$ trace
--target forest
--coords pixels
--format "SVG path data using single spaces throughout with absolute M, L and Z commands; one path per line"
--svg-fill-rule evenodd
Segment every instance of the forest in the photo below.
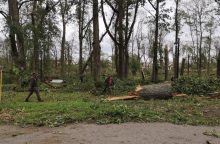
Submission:
M 199 0 L 176 0 L 172 1 L 162 0 L 140 0 L 134 1 L 130 0 L 114 1 L 108 0 L 96 1 L 84 0 L 80 1 L 74 0 L 60 0 L 56 1 L 48 0 L 21 0 L 9 1 L 3 0 L 0 4 L 1 8 L 0 10 L 2 26 L 1 27 L 1 64 L 5 72 L 24 73 L 36 72 L 41 75 L 41 79 L 51 77 L 66 79 L 69 77 L 75 77 L 86 76 L 95 82 L 100 80 L 101 76 L 112 74 L 121 80 L 125 80 L 129 78 L 138 77 L 155 82 L 177 78 L 181 75 L 212 76 L 217 77 L 220 75 L 220 70 L 218 69 L 219 45 L 219 11 L 217 2 L 213 1 Z
M 15 123 L 20 125 L 51 126 L 59 126 L 66 123 L 90 121 L 100 124 L 130 122 L 169 122 L 177 124 L 204 125 L 219 125 L 220 87 L 220 2 L 216 0 L 0 0 L 0 67 L 2 74 L 2 92 L 0 98 L 0 123 Z M 160 92 L 163 86 L 169 84 L 169 90 L 174 94 L 184 94 L 183 98 L 177 98 L 151 101 L 141 99 L 130 101 L 106 102 L 106 98 L 110 96 L 136 95 L 140 94 L 134 89 L 139 85 L 152 88 L 146 93 L 158 90 L 160 95 L 166 95 Z M 30 98 L 31 103 L 25 103 L 31 75 L 33 72 L 39 76 L 39 88 L 43 103 L 39 104 L 34 96 Z M 114 79 L 110 82 L 112 87 L 106 90 L 106 79 L 109 75 Z M 52 81 L 62 81 L 62 83 L 52 83 Z M 167 86 L 162 91 L 167 91 Z

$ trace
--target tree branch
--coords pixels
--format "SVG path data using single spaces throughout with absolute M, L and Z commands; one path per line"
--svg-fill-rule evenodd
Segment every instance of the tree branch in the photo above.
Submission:
M 1 13 L 2 15 L 6 20 L 8 16 L 8 14 L 3 11 L 0 11 L 0 15 Z
M 119 45 L 119 44 L 115 38 L 114 37 L 109 30 L 109 28 L 107 24 L 105 15 L 104 10 L 103 4 L 103 0 L 101 0 L 102 14 L 105 27 L 108 34 L 113 41 L 118 45 Z
M 114 12 L 118 13 L 118 12 L 108 0 L 105 0 L 105 1 L 110 7 Z
M 88 22 L 86 25 L 87 26 L 85 26 L 81 29 L 84 30 L 90 25 L 93 20 L 93 16 Z
M 144 7 L 143 6 L 144 10 L 146 10 L 153 18 L 154 16 L 154 20 L 156 18 L 155 15 L 154 15 L 148 10 Z
M 152 7 L 156 10 L 156 8 L 153 4 L 151 0 L 148 0 L 148 1 Z
M 128 38 L 127 40 L 129 41 L 134 27 L 136 20 L 137 16 L 138 8 L 139 1 L 137 0 L 135 8 L 135 12 L 133 21 L 130 28 Z
M 114 12 L 109 23 L 108 28 L 108 30 L 111 25 L 113 21 L 115 14 L 115 12 Z M 107 31 L 107 30 L 105 32 L 101 37 L 99 41 L 100 43 L 108 32 Z
M 18 10 L 19 8 L 19 11 L 22 6 L 24 4 L 28 2 L 31 2 L 33 0 L 24 0 L 26 1 L 22 1 L 19 5 Z

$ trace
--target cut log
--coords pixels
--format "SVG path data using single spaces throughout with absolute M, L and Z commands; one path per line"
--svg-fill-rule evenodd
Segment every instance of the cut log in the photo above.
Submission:
M 105 100 L 111 101 L 122 100 L 133 100 L 136 99 L 134 100 L 139 99 L 142 97 L 138 96 L 119 96 L 115 97 L 110 97 Z
M 173 95 L 172 93 L 173 97 L 187 97 L 189 95 L 185 94 L 177 94 L 173 93 Z
M 159 84 L 155 84 L 144 86 L 139 87 L 141 86 L 139 86 L 137 87 L 135 93 L 139 96 L 140 96 L 144 99 L 169 99 L 173 97 L 172 92 L 172 87 L 170 83 L 163 83 Z

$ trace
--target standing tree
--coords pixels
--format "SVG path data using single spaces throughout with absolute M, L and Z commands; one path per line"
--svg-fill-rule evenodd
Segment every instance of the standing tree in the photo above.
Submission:
M 101 50 L 99 40 L 99 13 L 98 0 L 93 0 L 93 76 L 95 83 L 100 76 L 100 56 Z
M 176 5 L 175 16 L 175 27 L 176 31 L 175 36 L 175 54 L 174 69 L 174 78 L 178 78 L 179 76 L 179 51 L 178 46 L 180 42 L 179 41 L 179 18 L 178 14 L 179 8 L 179 0 L 175 0 Z
M 65 55 L 66 47 L 65 49 L 66 43 L 66 26 L 70 18 L 69 11 L 71 9 L 71 5 L 68 4 L 67 0 L 61 0 L 60 3 L 60 12 L 62 19 L 63 31 L 62 35 L 61 48 L 61 54 L 60 58 L 61 70 L 61 74 L 62 76 L 65 75 L 65 66 L 66 64 L 65 59 Z
M 161 25 L 160 23 L 160 19 L 165 22 L 165 19 L 169 18 L 169 16 L 170 15 L 166 14 L 170 12 L 170 9 L 164 9 L 165 3 L 166 5 L 166 0 L 148 0 L 149 3 L 154 10 L 155 11 L 154 20 L 155 29 L 154 36 L 153 51 L 152 49 L 153 58 L 153 62 L 152 75 L 152 79 L 151 77 L 152 82 L 157 82 L 158 80 L 158 57 L 159 45 L 158 41 L 159 37 L 159 30 Z M 161 14 L 160 9 L 161 11 L 161 9 L 165 11 L 165 14 Z
M 169 60 L 169 53 L 167 45 L 166 46 L 164 50 L 165 54 L 164 60 L 165 58 L 165 81 L 169 80 L 168 79 L 168 74 L 169 70 L 168 72 Z
M 23 29 L 21 23 L 20 25 L 20 21 L 19 8 L 23 5 L 16 0 L 8 0 L 8 15 L 6 12 L 2 11 L 0 11 L 0 15 L 1 13 L 5 18 L 7 22 L 7 24 L 9 28 L 9 33 L 11 49 L 11 54 L 14 62 L 17 67 L 22 68 L 26 68 L 26 58 L 24 44 Z
M 137 16 L 140 0 L 132 1 L 128 0 L 124 0 L 116 1 L 113 6 L 113 4 L 107 0 L 101 0 L 102 14 L 104 23 L 108 34 L 113 41 L 115 45 L 116 70 L 117 74 L 120 79 L 126 79 L 128 76 L 128 70 L 129 58 L 128 49 L 131 36 L 131 35 L 133 31 Z M 113 12 L 113 16 L 116 12 L 117 16 L 115 19 L 115 33 L 114 35 L 110 32 L 109 27 L 111 26 L 107 24 L 104 8 L 104 2 L 112 9 Z M 130 16 L 132 16 L 132 11 L 131 11 L 134 6 L 133 17 L 133 18 L 134 19 L 130 20 Z

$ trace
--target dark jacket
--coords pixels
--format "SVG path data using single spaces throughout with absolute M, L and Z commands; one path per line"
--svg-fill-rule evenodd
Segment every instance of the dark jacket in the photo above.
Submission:
M 30 90 L 35 90 L 33 89 L 38 88 L 37 79 L 37 78 L 32 77 L 30 80 Z

